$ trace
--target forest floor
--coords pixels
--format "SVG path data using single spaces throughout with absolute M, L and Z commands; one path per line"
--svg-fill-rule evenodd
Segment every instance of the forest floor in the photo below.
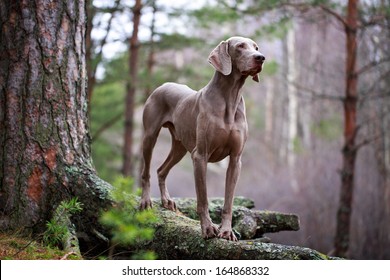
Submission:
M 0 232 L 0 260 L 56 260 L 65 259 L 76 260 L 80 258 L 75 255 L 67 255 L 64 251 L 46 246 L 40 243 L 39 242 L 17 234 L 6 233 Z

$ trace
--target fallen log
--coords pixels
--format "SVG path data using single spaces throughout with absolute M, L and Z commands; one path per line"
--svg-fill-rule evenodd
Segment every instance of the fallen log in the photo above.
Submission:
M 155 252 L 159 259 L 189 259 L 193 260 L 200 259 L 205 260 L 228 259 L 248 259 L 257 260 L 261 259 L 278 260 L 286 259 L 290 260 L 317 259 L 330 259 L 332 258 L 314 250 L 308 248 L 261 242 L 265 239 L 257 238 L 235 242 L 217 238 L 205 240 L 201 237 L 201 231 L 199 221 L 192 218 L 196 218 L 196 211 L 194 211 L 195 199 L 175 199 L 179 210 L 177 213 L 161 208 L 159 202 L 152 204 L 159 217 L 159 221 L 155 226 L 155 232 L 153 240 L 140 242 L 131 247 L 131 251 L 151 250 Z M 289 228 L 289 230 L 296 230 L 300 227 L 297 215 L 254 210 L 235 205 L 234 215 L 236 220 L 235 229 L 246 228 L 245 219 L 253 219 L 256 224 L 260 224 L 260 229 L 256 229 L 256 237 L 259 233 L 270 232 L 275 232 L 275 229 Z M 218 207 L 221 208 L 221 200 L 216 200 L 210 199 L 210 211 L 213 215 L 214 222 L 218 223 Z M 284 221 L 285 226 L 279 226 L 281 221 Z M 244 229 L 239 233 L 243 236 Z M 245 216 L 240 220 L 239 216 Z
M 287 214 L 278 212 L 268 211 L 253 210 L 254 206 L 254 201 L 242 197 L 238 197 L 234 199 L 232 226 L 239 239 L 249 239 L 262 237 L 264 233 L 270 233 L 282 231 L 295 231 L 299 230 L 299 219 L 297 215 L 293 214 Z M 175 201 L 179 211 L 191 219 L 199 220 L 196 210 L 196 200 L 192 198 L 177 198 Z M 223 200 L 222 198 L 214 198 L 209 200 L 209 208 L 210 216 L 215 223 L 220 223 L 222 210 Z
M 190 259 L 195 260 L 200 259 L 204 260 L 229 259 L 248 259 L 257 260 L 261 259 L 278 260 L 286 259 L 291 260 L 316 259 L 330 259 L 330 257 L 311 249 L 302 247 L 268 243 L 262 242 L 256 239 L 252 240 L 243 240 L 236 242 L 229 241 L 222 239 L 216 238 L 205 240 L 201 237 L 201 232 L 199 222 L 182 215 L 166 210 L 160 208 L 158 210 L 160 221 L 156 226 L 154 238 L 152 241 L 138 243 L 131 249 L 136 250 L 153 250 L 157 255 L 159 259 Z

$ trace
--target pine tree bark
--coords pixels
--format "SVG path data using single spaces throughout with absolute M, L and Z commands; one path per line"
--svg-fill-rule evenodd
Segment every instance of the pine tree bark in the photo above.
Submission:
M 0 50 L 0 147 L 0 229 L 28 229 L 34 232 L 43 232 L 45 224 L 61 201 L 76 197 L 85 205 L 83 212 L 75 218 L 74 222 L 78 230 L 88 234 L 98 229 L 98 216 L 101 210 L 112 203 L 107 197 L 109 186 L 97 176 L 92 163 L 88 128 L 86 83 L 87 79 L 85 53 L 86 17 L 84 0 L 51 1 L 47 0 L 23 0 L 19 1 L 5 0 L 0 2 L 1 31 Z
M 89 104 L 91 102 L 94 86 L 96 82 L 96 78 L 95 73 L 96 71 L 93 66 L 94 63 L 93 58 L 93 48 L 94 46 L 92 38 L 93 18 L 95 17 L 96 11 L 95 7 L 93 5 L 93 1 L 91 0 L 86 0 L 87 10 L 86 9 L 87 17 L 86 40 L 86 63 L 88 78 L 87 96 Z

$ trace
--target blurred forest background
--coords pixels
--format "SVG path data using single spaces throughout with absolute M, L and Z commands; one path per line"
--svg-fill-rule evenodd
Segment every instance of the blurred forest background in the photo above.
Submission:
M 267 58 L 259 85 L 248 78 L 244 90 L 250 134 L 243 155 L 242 173 L 235 194 L 253 198 L 257 208 L 297 213 L 302 224 L 298 232 L 282 233 L 271 236 L 273 242 L 310 247 L 326 253 L 333 249 L 339 211 L 351 214 L 349 242 L 349 257 L 356 259 L 390 259 L 390 15 L 390 0 L 342 1 L 265 1 L 243 0 L 239 1 L 133 0 L 89 0 L 88 7 L 87 58 L 88 62 L 92 149 L 94 162 L 100 176 L 109 182 L 122 175 L 134 177 L 137 183 L 140 169 L 140 147 L 142 136 L 141 116 L 144 102 L 154 88 L 167 81 L 183 83 L 200 90 L 211 79 L 214 69 L 206 62 L 210 51 L 222 40 L 235 35 L 250 37 L 258 43 L 261 51 Z M 191 159 L 188 155 L 172 171 L 167 179 L 171 195 L 195 197 L 195 191 Z M 162 131 L 155 149 L 152 162 L 152 195 L 159 196 L 155 171 L 169 153 L 170 137 L 168 131 Z M 208 165 L 208 196 L 223 196 L 226 161 Z M 352 175 L 352 184 L 347 191 L 352 199 L 352 209 L 340 207 L 340 189 Z M 352 57 L 348 50 L 348 38 L 355 42 L 356 66 L 348 76 L 345 62 Z M 352 11 L 351 2 L 357 4 L 356 14 L 349 17 Z M 348 170 L 348 163 L 352 164 L 353 170 Z

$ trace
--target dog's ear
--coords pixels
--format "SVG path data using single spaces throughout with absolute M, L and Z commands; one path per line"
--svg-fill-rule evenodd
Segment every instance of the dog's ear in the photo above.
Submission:
M 252 78 L 255 82 L 259 82 L 259 78 L 258 74 L 254 74 L 256 75 L 252 76 Z
M 231 58 L 228 52 L 228 42 L 224 41 L 222 41 L 210 54 L 208 58 L 209 63 L 213 66 L 216 70 L 224 75 L 228 75 L 231 73 L 232 69 L 232 63 Z

